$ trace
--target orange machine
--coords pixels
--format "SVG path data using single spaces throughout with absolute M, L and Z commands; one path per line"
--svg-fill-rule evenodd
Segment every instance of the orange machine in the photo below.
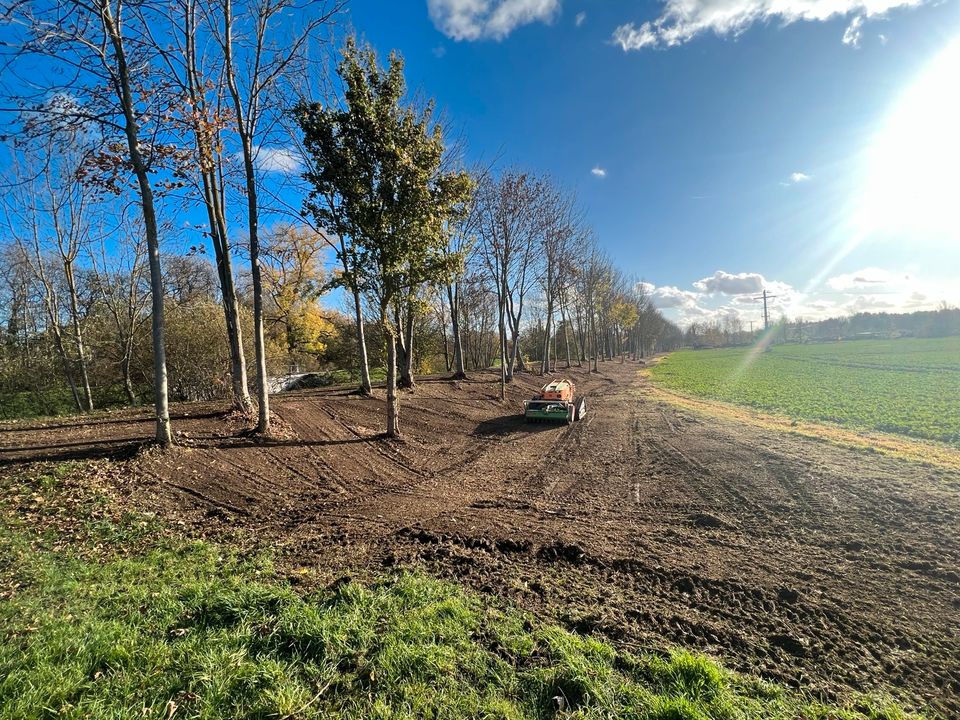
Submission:
M 544 385 L 539 394 L 539 399 L 546 400 L 551 400 L 572 401 L 574 393 L 574 386 L 571 381 L 564 379 L 556 380 Z
M 546 384 L 535 397 L 525 403 L 524 417 L 528 422 L 545 421 L 564 421 L 570 424 L 583 418 L 586 412 L 585 399 L 575 397 L 575 385 L 568 379 L 559 379 Z

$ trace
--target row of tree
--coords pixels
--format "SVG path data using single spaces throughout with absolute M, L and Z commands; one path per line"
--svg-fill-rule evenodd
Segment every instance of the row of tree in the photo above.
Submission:
M 843 317 L 832 317 L 820 320 L 790 319 L 783 314 L 765 330 L 759 327 L 746 329 L 741 319 L 731 314 L 712 321 L 701 321 L 690 323 L 682 333 L 682 346 L 694 348 L 712 348 L 750 345 L 766 334 L 771 343 L 824 342 L 842 340 L 909 337 L 930 338 L 960 335 L 960 310 L 942 302 L 936 310 L 922 310 L 905 313 L 862 312 Z
M 546 374 L 561 356 L 566 365 L 638 356 L 679 343 L 681 334 L 653 307 L 642 283 L 621 273 L 599 249 L 573 196 L 544 175 L 517 170 L 467 169 L 430 103 L 410 96 L 397 54 L 382 67 L 372 49 L 347 38 L 335 68 L 327 68 L 329 28 L 342 3 L 275 0 L 183 0 L 127 4 L 121 0 L 46 0 L 4 8 L 19 36 L 9 68 L 31 69 L 30 83 L 13 73 L 3 91 L 14 108 L 4 118 L 11 136 L 4 218 L 1 393 L 11 398 L 43 377 L 61 377 L 78 409 L 93 410 L 97 387 L 117 387 L 130 404 L 149 394 L 156 408 L 158 443 L 172 443 L 168 397 L 192 399 L 229 394 L 240 411 L 257 411 L 257 431 L 270 431 L 268 375 L 295 363 L 355 368 L 361 393 L 372 392 L 371 368 L 385 367 L 388 435 L 400 434 L 398 387 L 413 387 L 415 371 L 443 367 L 458 376 L 499 361 L 502 387 L 535 359 Z M 205 239 L 183 254 L 172 249 L 196 225 Z M 346 301 L 351 319 L 317 304 L 323 294 Z M 278 159 L 299 173 L 271 174 Z M 322 267 L 328 255 L 336 261 L 332 273 Z M 212 263 L 201 251 L 212 246 Z

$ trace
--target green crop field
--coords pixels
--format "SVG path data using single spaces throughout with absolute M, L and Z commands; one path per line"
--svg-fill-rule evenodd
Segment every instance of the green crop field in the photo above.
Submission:
M 681 392 L 749 406 L 804 419 L 833 422 L 856 428 L 901 434 L 960 445 L 960 338 L 851 341 L 820 344 L 774 346 L 765 352 L 747 348 L 679 351 L 670 355 L 652 369 L 652 378 L 664 387 Z

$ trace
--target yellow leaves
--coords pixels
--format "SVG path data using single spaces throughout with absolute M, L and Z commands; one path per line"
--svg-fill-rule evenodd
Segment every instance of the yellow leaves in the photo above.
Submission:
M 639 316 L 635 305 L 622 299 L 619 299 L 614 302 L 610 312 L 612 321 L 622 328 L 630 328 L 638 322 Z
M 264 251 L 265 261 L 263 268 L 265 293 L 268 300 L 267 314 L 268 324 L 289 352 L 322 353 L 326 346 L 326 341 L 334 327 L 323 315 L 316 303 L 324 284 L 323 252 L 327 245 L 326 237 L 303 226 L 286 225 L 273 229 Z
M 318 306 L 314 304 L 305 308 L 297 317 L 293 325 L 299 340 L 299 349 L 304 352 L 319 355 L 325 351 L 329 340 L 337 334 L 337 329 Z

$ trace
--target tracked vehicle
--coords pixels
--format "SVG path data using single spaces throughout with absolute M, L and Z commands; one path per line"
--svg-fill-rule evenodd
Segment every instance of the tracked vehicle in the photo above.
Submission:
M 526 422 L 565 422 L 570 424 L 583 418 L 586 413 L 585 399 L 581 397 L 575 397 L 575 385 L 568 379 L 559 379 L 546 384 L 535 397 L 525 403 L 524 415 Z

